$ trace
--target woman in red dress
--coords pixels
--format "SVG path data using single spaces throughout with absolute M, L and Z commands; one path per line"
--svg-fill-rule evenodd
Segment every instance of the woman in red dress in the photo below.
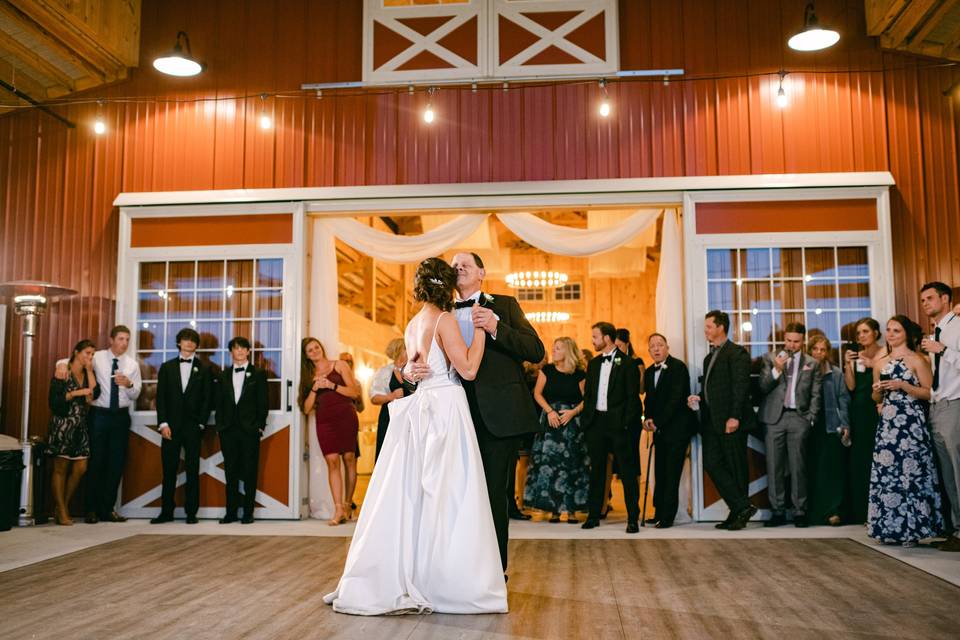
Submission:
M 334 516 L 328 523 L 332 526 L 344 523 L 352 516 L 350 506 L 357 479 L 357 467 L 356 452 L 358 437 L 358 417 L 352 401 L 361 395 L 361 390 L 347 364 L 341 360 L 327 360 L 323 347 L 317 339 L 307 337 L 302 342 L 302 358 L 300 392 L 300 405 L 305 416 L 315 409 L 315 417 L 317 438 L 328 468 L 328 478 L 336 509 Z M 346 483 L 342 480 L 341 459 L 346 470 Z

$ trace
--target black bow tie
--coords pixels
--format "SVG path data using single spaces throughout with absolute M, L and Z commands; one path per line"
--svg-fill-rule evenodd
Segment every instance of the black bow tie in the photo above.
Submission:
M 709 353 L 713 353 L 719 349 L 719 347 L 715 345 L 710 345 L 709 348 Z
M 664 366 L 663 362 L 659 364 L 654 364 L 653 369 L 656 370 L 661 370 Z
M 456 301 L 454 305 L 455 309 L 469 308 L 473 306 L 477 301 L 473 300 L 465 300 L 461 301 Z
M 180 358 L 179 362 L 181 363 L 185 363 L 189 364 L 192 363 L 192 359 L 188 359 Z
M 608 362 L 612 361 L 613 357 L 613 356 L 612 352 L 611 354 L 601 356 L 603 362 Z
M 246 366 L 242 366 L 244 367 L 238 367 L 234 368 L 234 372 L 236 373 L 240 373 L 245 371 L 246 370 Z

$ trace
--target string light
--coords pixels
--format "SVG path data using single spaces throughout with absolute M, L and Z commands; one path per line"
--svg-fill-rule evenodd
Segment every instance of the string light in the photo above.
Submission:
M 259 117 L 259 125 L 261 129 L 268 130 L 272 128 L 273 124 L 272 118 L 271 118 L 266 109 L 266 100 L 267 94 L 260 94 L 261 105 L 261 109 Z
M 599 115 L 605 118 L 609 116 L 611 111 L 611 106 L 606 87 L 606 80 L 602 78 L 599 82 L 601 93 L 601 101 L 599 107 Z
M 533 323 L 550 323 L 565 322 L 570 319 L 570 313 L 557 311 L 538 311 L 534 312 L 529 312 L 525 314 L 526 319 Z
M 779 86 L 776 98 L 776 103 L 778 107 L 782 109 L 788 106 L 789 101 L 784 89 L 783 84 L 784 77 L 785 77 L 787 72 L 781 69 L 778 74 L 779 76 Z
M 434 122 L 435 118 L 435 114 L 432 103 L 432 98 L 435 91 L 434 87 L 428 88 L 428 101 L 425 109 L 423 113 L 423 119 L 425 123 L 430 124 Z
M 555 288 L 563 286 L 567 283 L 568 275 L 565 273 L 553 271 L 526 271 L 507 274 L 505 278 L 506 282 L 510 287 L 517 288 Z
M 93 130 L 96 135 L 102 135 L 106 133 L 106 123 L 101 111 L 103 104 L 103 100 L 98 100 L 98 110 L 93 126 Z

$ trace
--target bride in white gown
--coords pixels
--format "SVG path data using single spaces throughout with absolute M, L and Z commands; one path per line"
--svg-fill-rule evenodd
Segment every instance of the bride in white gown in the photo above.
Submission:
M 507 612 L 507 594 L 476 435 L 460 378 L 474 379 L 484 351 L 483 329 L 477 329 L 469 351 L 451 310 L 456 274 L 452 267 L 436 257 L 420 263 L 415 278 L 414 296 L 425 306 L 408 324 L 405 334 L 407 353 L 430 364 L 431 374 L 420 381 L 415 394 L 389 403 L 390 426 L 372 476 L 337 589 L 323 599 L 338 612 L 365 615 L 436 612 L 466 614 Z

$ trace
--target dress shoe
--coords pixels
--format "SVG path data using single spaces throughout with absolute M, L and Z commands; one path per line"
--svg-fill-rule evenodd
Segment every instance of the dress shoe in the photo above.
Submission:
M 763 527 L 777 527 L 782 526 L 786 524 L 786 519 L 783 513 L 774 512 L 768 520 L 764 522 Z
M 715 523 L 715 528 L 725 530 L 729 528 L 731 520 L 725 520 L 716 524 Z
M 627 534 L 634 534 L 639 532 L 639 527 L 637 521 L 632 521 L 627 524 L 626 530 L 625 530 Z
M 197 517 L 198 516 L 192 515 L 186 517 L 186 524 L 190 525 L 193 524 L 198 524 L 199 521 Z
M 120 515 L 115 511 L 113 511 L 105 517 L 100 519 L 108 522 L 119 523 L 126 522 L 128 519 Z
M 804 514 L 799 514 L 794 516 L 794 526 L 798 528 L 807 528 L 809 525 L 807 516 Z
M 566 521 L 568 524 L 578 524 L 581 522 L 580 521 L 576 516 L 571 514 L 572 515 L 568 515 L 568 517 Z
M 559 515 L 553 515 L 549 520 L 550 523 L 560 523 L 561 519 Z
M 940 551 L 953 552 L 960 552 L 960 538 L 952 535 L 947 540 L 942 543 L 938 547 Z
M 655 516 L 656 517 L 649 518 L 644 520 L 645 525 L 646 524 L 655 525 L 659 522 L 659 518 Z
M 173 515 L 162 513 L 155 517 L 150 520 L 150 524 L 161 524 L 170 522 L 174 521 Z
M 240 521 L 235 514 L 227 514 L 218 520 L 219 524 L 228 524 Z
M 750 519 L 756 512 L 757 508 L 752 504 L 740 511 L 727 528 L 728 530 L 733 531 L 740 530 L 745 528 Z
M 669 528 L 673 526 L 673 522 L 671 521 L 670 521 L 663 520 L 658 522 L 655 526 L 657 528 L 662 529 Z
M 254 517 L 252 516 L 245 516 L 240 520 L 241 524 L 250 524 L 254 523 Z
M 598 519 L 594 518 L 588 518 L 581 526 L 582 529 L 592 529 L 598 527 L 600 523 Z
M 531 520 L 532 516 L 524 513 L 518 510 L 516 511 L 512 511 L 508 514 L 510 519 L 519 520 Z
M 88 524 L 97 524 L 100 520 L 98 516 L 95 512 L 88 512 L 85 517 L 84 522 Z

